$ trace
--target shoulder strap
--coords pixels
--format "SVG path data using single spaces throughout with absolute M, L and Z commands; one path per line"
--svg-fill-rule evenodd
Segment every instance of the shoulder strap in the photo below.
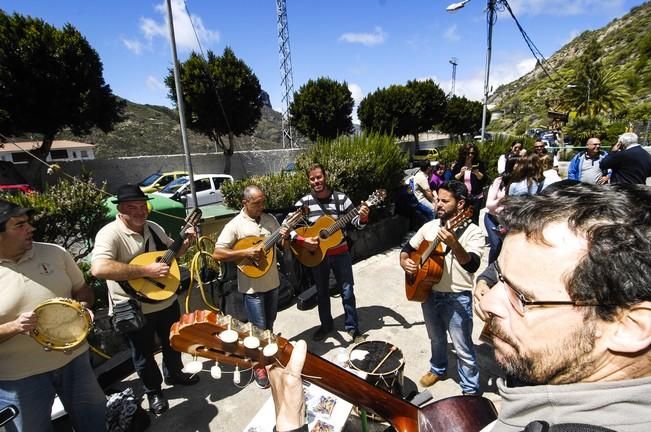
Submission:
M 151 228 L 149 224 L 147 224 L 147 226 L 152 237 L 153 238 L 156 249 L 154 250 L 158 251 L 162 251 L 167 250 L 167 246 L 163 243 L 159 236 L 156 234 L 155 230 Z M 147 244 L 146 249 L 148 248 Z
M 335 205 L 335 208 L 338 216 L 343 213 L 341 209 L 337 191 L 333 190 L 332 192 Z
M 311 190 L 311 195 L 314 200 L 321 209 L 323 211 L 324 215 L 328 215 L 329 214 L 325 207 L 317 197 L 313 190 L 312 192 Z M 335 205 L 337 205 L 336 198 L 335 200 Z M 335 192 L 333 191 L 332 193 L 334 194 Z

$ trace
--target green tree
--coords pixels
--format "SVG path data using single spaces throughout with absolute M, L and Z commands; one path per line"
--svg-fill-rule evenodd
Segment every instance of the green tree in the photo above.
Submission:
M 297 91 L 289 108 L 293 127 L 314 142 L 319 138 L 328 139 L 333 139 L 342 134 L 348 134 L 352 132 L 352 112 L 354 101 L 346 83 L 340 83 L 328 78 L 322 77 L 315 80 L 310 80 Z
M 234 137 L 253 133 L 260 118 L 263 103 L 262 92 L 258 79 L 245 62 L 236 57 L 232 49 L 226 46 L 221 57 L 217 56 L 211 51 L 207 51 L 207 61 L 195 52 L 180 66 L 184 105 L 188 128 L 205 135 L 213 141 L 225 152 L 225 173 L 231 173 L 231 157 L 234 151 Z M 176 91 L 172 69 L 164 80 L 169 90 L 168 97 L 176 104 Z M 223 136 L 227 136 L 228 141 L 224 143 Z
M 75 135 L 83 135 L 96 127 L 107 133 L 122 118 L 125 102 L 117 98 L 103 79 L 103 67 L 98 55 L 83 36 L 68 23 L 60 30 L 39 19 L 15 14 L 11 16 L 0 10 L 0 99 L 0 131 L 6 135 L 36 134 L 42 136 L 41 146 L 31 152 L 36 156 L 45 160 L 54 139 L 63 128 L 70 128 Z M 43 167 L 33 158 L 28 165 L 26 175 L 38 188 L 43 185 Z
M 471 101 L 464 97 L 454 96 L 448 100 L 447 109 L 441 127 L 443 132 L 457 135 L 461 135 L 465 133 L 471 133 L 473 134 L 481 129 L 483 106 L 482 102 Z M 490 111 L 487 111 L 487 125 L 490 121 Z
M 410 134 L 414 135 L 414 141 L 418 144 L 418 137 L 419 133 L 431 130 L 433 126 L 442 122 L 447 109 L 447 100 L 445 92 L 430 78 L 425 80 L 413 80 L 407 82 L 406 87 L 410 94 L 410 108 L 406 126 Z
M 596 39 L 592 38 L 588 43 L 586 48 L 575 62 L 574 67 L 575 74 L 571 77 L 572 83 L 568 85 L 564 93 L 563 104 L 566 108 L 576 111 L 578 115 L 583 115 L 592 118 L 602 113 L 615 112 L 624 107 L 628 100 L 629 95 L 628 90 L 621 76 L 613 70 L 606 70 L 600 62 L 604 52 Z
M 403 136 L 409 134 L 408 124 L 406 120 L 409 118 L 410 102 L 410 92 L 405 86 L 399 85 L 392 85 L 391 87 L 379 89 L 368 95 L 360 102 L 357 113 L 360 120 L 362 129 L 367 132 L 372 132 L 386 135 Z

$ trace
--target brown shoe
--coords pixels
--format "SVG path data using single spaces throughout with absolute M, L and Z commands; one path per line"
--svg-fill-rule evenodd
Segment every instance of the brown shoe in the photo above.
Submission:
M 421 386 L 425 387 L 429 387 L 433 385 L 438 382 L 441 378 L 441 377 L 429 371 L 424 375 L 420 378 L 419 382 Z

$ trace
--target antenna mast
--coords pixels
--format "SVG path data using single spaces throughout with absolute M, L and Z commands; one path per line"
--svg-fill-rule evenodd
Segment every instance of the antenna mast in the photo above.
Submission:
M 283 91 L 282 102 L 283 106 L 282 119 L 282 138 L 283 148 L 293 148 L 297 146 L 293 139 L 292 130 L 289 117 L 289 108 L 291 104 L 294 90 L 293 87 L 293 77 L 287 17 L 285 0 L 276 0 L 277 16 L 280 65 L 281 79 L 281 86 Z
M 451 97 L 455 95 L 455 89 L 456 75 L 457 61 L 458 61 L 456 57 L 454 57 L 449 60 L 450 65 L 451 63 L 452 65 L 452 81 L 450 95 Z

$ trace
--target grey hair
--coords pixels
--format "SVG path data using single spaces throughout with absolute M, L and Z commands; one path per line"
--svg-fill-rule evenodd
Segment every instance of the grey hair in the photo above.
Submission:
M 252 199 L 254 194 L 263 193 L 259 187 L 254 185 L 247 185 L 243 192 L 243 200 L 246 201 Z
M 629 132 L 627 132 L 619 136 L 619 141 L 627 147 L 631 145 L 639 143 L 638 142 L 638 137 L 635 133 Z

